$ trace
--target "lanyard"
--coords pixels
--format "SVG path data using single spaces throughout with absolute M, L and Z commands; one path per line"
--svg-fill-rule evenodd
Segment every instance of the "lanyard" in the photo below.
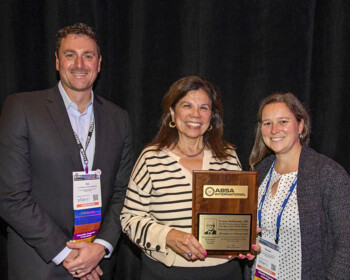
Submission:
M 94 119 L 93 119 L 89 128 L 89 129 L 85 145 L 85 150 L 78 136 L 75 131 L 73 131 L 76 141 L 80 149 L 80 152 L 83 158 L 85 166 L 85 171 L 87 175 L 88 171 L 88 159 L 86 153 L 87 149 L 91 139 L 94 128 Z
M 297 175 L 296 175 L 287 195 L 282 205 L 278 215 L 277 217 L 276 226 L 276 237 L 275 241 L 277 245 L 278 244 L 279 238 L 279 231 L 281 222 L 281 218 L 284 210 L 289 199 L 297 184 Z M 261 228 L 262 212 L 262 210 L 264 202 L 271 180 L 273 169 L 275 164 L 275 160 L 271 167 L 269 174 L 269 178 L 263 195 L 259 204 L 258 213 L 258 218 L 259 228 Z

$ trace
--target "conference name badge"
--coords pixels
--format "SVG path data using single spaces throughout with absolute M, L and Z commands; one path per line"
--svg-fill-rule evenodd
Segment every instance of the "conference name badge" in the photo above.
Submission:
M 73 206 L 74 210 L 79 210 L 93 208 L 98 207 L 102 207 L 101 192 L 101 184 L 100 177 L 101 173 L 100 169 L 95 171 L 91 171 L 87 173 L 85 171 L 81 172 L 73 172 Z
M 101 222 L 101 209 L 102 205 L 101 190 L 101 183 L 100 179 L 101 173 L 100 169 L 95 171 L 85 172 L 73 172 L 73 204 L 75 221 L 74 230 L 73 241 L 77 242 L 81 241 L 92 242 L 98 233 Z
M 256 265 L 256 269 L 254 277 L 254 280 L 277 280 L 278 278 L 279 261 L 280 255 L 280 247 L 276 244 L 267 240 L 260 238 L 258 238 L 259 245 L 261 246 L 261 253 L 257 256 Z

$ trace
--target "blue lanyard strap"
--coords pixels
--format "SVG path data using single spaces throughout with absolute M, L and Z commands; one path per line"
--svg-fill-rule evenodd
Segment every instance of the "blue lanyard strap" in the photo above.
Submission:
M 276 226 L 276 237 L 275 241 L 277 245 L 278 244 L 279 238 L 279 230 L 280 228 L 282 215 L 285 208 L 289 199 L 295 188 L 297 184 L 297 175 L 296 175 L 294 180 L 284 201 L 277 217 Z M 261 221 L 263 204 L 270 184 L 273 170 L 275 163 L 275 161 L 274 161 L 270 170 L 269 174 L 269 178 L 263 195 L 259 204 L 258 212 L 258 216 L 259 228 L 261 228 Z
M 262 209 L 266 196 L 268 189 L 272 176 L 272 174 L 276 159 L 273 163 L 269 172 L 269 178 L 266 186 L 265 191 L 263 195 L 259 204 L 258 211 L 258 216 L 259 228 L 261 228 L 262 213 Z M 260 235 L 261 237 L 261 234 Z
M 284 201 L 281 207 L 281 209 L 277 218 L 276 225 L 277 230 L 276 231 L 276 237 L 275 241 L 277 245 L 278 244 L 279 236 L 279 231 L 281 222 L 281 218 L 284 210 L 289 199 L 297 184 L 297 175 L 296 175 L 294 180 L 287 195 L 287 196 Z

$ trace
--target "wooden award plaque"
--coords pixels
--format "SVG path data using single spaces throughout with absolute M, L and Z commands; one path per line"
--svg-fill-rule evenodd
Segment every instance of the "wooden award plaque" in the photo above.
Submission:
M 209 255 L 233 255 L 253 253 L 251 246 L 256 243 L 257 211 L 258 173 L 254 171 L 193 171 L 193 190 L 192 213 L 192 233 L 207 251 Z

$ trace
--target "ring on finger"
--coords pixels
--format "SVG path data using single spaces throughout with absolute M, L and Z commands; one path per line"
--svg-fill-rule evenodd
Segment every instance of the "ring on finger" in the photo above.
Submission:
M 75 275 L 78 275 L 79 274 L 76 270 L 75 273 Z
M 188 252 L 190 253 L 187 253 L 188 258 L 191 258 L 193 254 L 191 253 L 193 252 Z

